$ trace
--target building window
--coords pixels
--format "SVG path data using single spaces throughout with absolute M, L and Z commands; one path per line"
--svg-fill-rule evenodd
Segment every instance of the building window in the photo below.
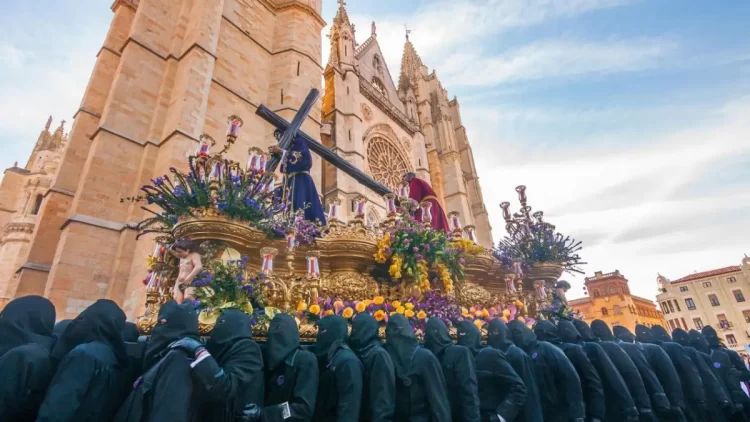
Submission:
M 384 85 L 380 79 L 376 77 L 372 77 L 372 83 L 374 87 L 384 95 L 386 94 L 386 90 Z
M 750 310 L 743 310 L 743 316 L 746 322 L 746 323 L 750 323 Z
M 37 195 L 36 195 L 34 207 L 32 213 L 32 215 L 37 215 L 41 207 L 43 199 L 43 195 L 39 194 Z
M 686 305 L 688 310 L 695 310 L 696 308 L 695 304 L 692 298 L 686 298 L 685 301 Z
M 689 286 L 680 286 L 680 292 L 687 292 L 689 290 L 688 287 Z
M 737 345 L 737 342 L 735 336 L 732 334 L 728 334 L 725 336 L 728 344 L 733 346 Z
M 673 305 L 672 307 L 672 303 L 671 301 L 667 301 L 667 304 L 669 308 L 670 312 L 675 312 L 674 309 Z
M 702 322 L 701 318 L 693 318 L 693 322 L 697 330 L 701 330 L 703 327 L 704 326 Z
M 603 316 L 607 316 L 608 315 L 608 311 L 606 307 L 602 307 L 601 310 L 601 312 Z
M 708 297 L 710 302 L 713 307 L 720 306 L 720 303 L 717 296 L 714 294 L 709 294 Z
M 661 305 L 661 307 L 663 311 L 665 314 L 669 314 L 669 310 L 666 304 L 668 302 L 662 302 Z
M 737 289 L 739 290 L 733 290 L 733 294 L 737 302 L 744 302 L 745 300 L 744 296 L 741 290 Z
M 728 283 L 736 283 L 736 278 L 734 277 L 728 277 L 727 280 Z
M 683 328 L 687 331 L 688 329 L 686 322 L 684 318 L 680 318 L 682 323 Z
M 709 281 L 707 282 L 703 282 L 702 285 L 704 288 L 708 288 L 712 287 L 712 283 Z
M 622 313 L 620 307 L 618 305 L 614 305 L 613 310 L 614 314 L 617 315 L 621 314 Z
M 719 314 L 718 313 L 717 318 L 719 322 L 719 327 L 724 330 L 729 330 L 732 326 L 732 325 L 728 320 L 727 322 L 726 315 L 724 314 Z
M 678 312 L 681 312 L 681 310 L 678 303 L 676 299 L 674 301 L 675 307 L 676 307 Z

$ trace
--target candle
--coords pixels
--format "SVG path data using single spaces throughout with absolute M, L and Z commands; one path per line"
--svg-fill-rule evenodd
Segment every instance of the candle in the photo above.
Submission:
M 275 177 L 269 177 L 267 188 L 267 191 L 269 194 L 273 192 L 275 188 Z
M 477 242 L 475 230 L 475 227 L 472 225 L 467 225 L 464 229 L 467 235 L 467 238 L 476 244 Z
M 450 228 L 454 231 L 461 231 L 461 226 L 460 222 L 459 213 L 455 211 L 451 212 L 450 212 L 448 216 L 452 227 Z
M 270 276 L 273 271 L 273 262 L 274 254 L 270 253 L 267 253 L 262 255 L 263 260 L 261 269 L 262 273 L 268 276 L 269 274 Z
M 264 154 L 260 154 L 258 160 L 258 171 L 262 173 L 264 173 L 266 169 L 267 161 L 267 156 Z
M 509 292 L 516 292 L 516 288 L 514 282 L 513 277 L 507 276 L 505 278 L 506 290 Z
M 357 201 L 356 208 L 356 217 L 359 218 L 364 218 L 365 214 L 365 208 L 366 198 L 364 197 L 360 197 Z
M 514 261 L 513 265 L 515 277 L 519 279 L 523 278 L 523 272 L 522 267 L 520 261 Z
M 327 215 L 328 220 L 337 220 L 339 214 L 338 210 L 340 202 L 337 198 L 335 200 L 329 203 L 329 208 L 328 217 Z
M 196 156 L 209 156 L 210 144 L 207 140 L 203 139 L 199 142 L 199 146 L 196 152 Z
M 258 156 L 254 153 L 251 153 L 251 154 L 248 158 L 246 169 L 248 172 L 256 169 L 257 167 Z
M 221 180 L 222 176 L 222 166 L 221 162 L 217 162 L 213 164 L 212 169 L 210 175 L 210 179 L 211 181 L 215 181 L 217 182 Z
M 421 209 L 422 213 L 422 219 L 421 221 L 426 224 L 431 223 L 432 219 L 431 210 L 432 205 L 431 202 L 427 201 L 422 201 L 420 204 Z
M 398 194 L 400 198 L 408 198 L 409 194 L 409 189 L 408 185 L 401 185 L 398 190 Z
M 507 202 L 502 202 L 500 205 L 501 208 L 503 213 L 503 217 L 505 221 L 510 221 L 511 217 L 509 209 L 511 203 Z
M 152 255 L 154 261 L 158 260 L 161 255 L 161 251 L 162 247 L 161 243 L 157 242 L 156 242 L 154 251 Z
M 390 193 L 384 195 L 386 206 L 387 213 L 390 217 L 396 213 L 395 196 L 394 194 Z
M 307 280 L 317 280 L 320 278 L 319 261 L 318 263 L 319 255 L 318 251 L 308 253 L 307 258 L 306 256 L 307 262 Z
M 547 295 L 546 294 L 546 290 L 543 281 L 539 281 L 535 282 L 535 287 L 537 295 L 539 299 L 545 299 Z
M 228 120 L 228 124 L 227 135 L 235 138 L 238 137 L 240 127 L 243 125 L 242 121 L 239 117 L 235 116 L 230 116 Z
M 296 246 L 296 236 L 294 232 L 288 232 L 286 235 L 286 246 L 288 251 L 293 251 Z
M 147 289 L 150 290 L 158 289 L 160 285 L 160 279 L 159 275 L 155 272 L 152 272 L 149 281 L 147 285 Z
M 515 188 L 519 196 L 519 200 L 521 203 L 525 205 L 526 200 L 527 202 L 527 197 L 525 192 L 526 190 L 526 186 L 522 185 L 520 185 Z

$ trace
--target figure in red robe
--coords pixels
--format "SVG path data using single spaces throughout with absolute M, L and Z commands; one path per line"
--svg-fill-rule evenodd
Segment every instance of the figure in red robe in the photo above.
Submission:
M 434 191 L 427 182 L 417 177 L 415 173 L 409 172 L 404 177 L 404 182 L 409 186 L 409 198 L 416 200 L 418 202 L 427 201 L 431 203 L 431 214 L 432 218 L 431 223 L 431 227 L 436 230 L 442 230 L 446 232 L 450 232 L 448 221 L 446 215 L 439 202 Z M 418 221 L 422 221 L 422 211 L 420 207 L 415 213 L 415 217 Z

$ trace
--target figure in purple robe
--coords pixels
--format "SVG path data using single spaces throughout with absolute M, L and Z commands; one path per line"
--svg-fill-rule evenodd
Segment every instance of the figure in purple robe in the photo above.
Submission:
M 293 212 L 300 209 L 304 209 L 304 219 L 313 222 L 317 221 L 321 224 L 325 224 L 326 220 L 322 205 L 316 188 L 310 173 L 312 165 L 312 156 L 307 144 L 303 139 L 296 137 L 288 151 L 284 151 L 276 145 L 269 148 L 270 152 L 274 154 L 282 154 L 281 171 L 284 175 L 285 183 L 281 188 L 281 193 L 291 207 Z

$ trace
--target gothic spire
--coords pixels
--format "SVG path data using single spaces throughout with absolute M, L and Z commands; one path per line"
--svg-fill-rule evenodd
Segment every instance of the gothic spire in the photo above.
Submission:
M 338 0 L 339 6 L 336 14 L 333 21 L 334 25 L 340 26 L 345 24 L 351 26 L 350 20 L 349 19 L 348 14 L 345 8 L 346 3 L 345 0 Z
M 406 29 L 406 40 L 404 46 L 401 65 L 401 70 L 399 80 L 399 90 L 405 92 L 419 73 L 423 63 L 420 57 L 416 51 L 413 44 L 409 39 L 410 30 Z
M 49 131 L 50 130 L 53 119 L 51 115 L 50 115 L 45 126 L 45 131 Z

